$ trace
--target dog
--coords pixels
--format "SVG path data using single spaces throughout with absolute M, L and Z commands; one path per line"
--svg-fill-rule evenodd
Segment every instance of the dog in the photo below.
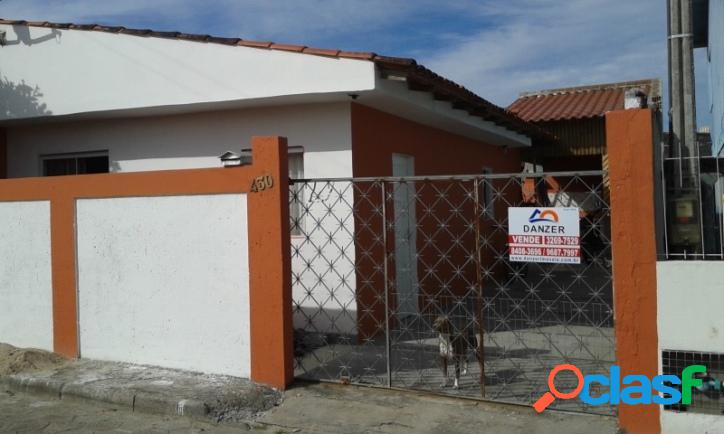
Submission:
M 467 354 L 470 349 L 474 349 L 479 363 L 482 363 L 481 355 L 479 351 L 480 339 L 480 335 L 476 333 L 474 338 L 470 339 L 471 335 L 465 331 L 456 330 L 448 316 L 444 315 L 440 315 L 434 321 L 432 327 L 435 332 L 438 333 L 439 347 L 439 356 L 443 377 L 443 382 L 441 387 L 445 387 L 449 384 L 448 365 L 452 361 L 455 374 L 453 388 L 458 390 L 459 386 L 460 375 L 466 375 L 468 371 L 468 365 Z

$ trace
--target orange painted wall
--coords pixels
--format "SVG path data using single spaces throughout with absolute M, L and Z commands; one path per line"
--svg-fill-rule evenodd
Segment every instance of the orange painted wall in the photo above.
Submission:
M 392 153 L 408 154 L 414 157 L 415 175 L 482 174 L 485 166 L 498 173 L 520 172 L 521 167 L 520 152 L 515 149 L 505 149 L 410 121 L 400 117 L 356 104 L 352 104 L 353 173 L 355 177 L 392 176 Z M 471 283 L 477 283 L 475 264 L 470 262 L 470 253 L 475 251 L 475 237 L 469 226 L 475 219 L 474 201 L 465 196 L 474 190 L 474 182 L 437 182 L 431 183 L 417 182 L 415 188 L 419 198 L 416 207 L 417 225 L 418 282 L 421 288 L 417 306 L 423 315 L 435 315 L 471 291 Z M 379 295 L 384 293 L 384 279 L 379 265 L 384 263 L 385 253 L 383 247 L 371 235 L 382 233 L 382 220 L 374 214 L 381 201 L 381 192 L 379 186 L 366 191 L 372 199 L 355 197 L 355 205 L 358 209 L 356 222 L 356 249 L 370 254 L 357 256 L 357 294 L 358 312 L 367 312 L 358 317 L 358 328 L 362 339 L 374 337 L 381 332 L 384 325 L 384 304 L 379 302 Z M 389 305 L 394 309 L 397 298 L 394 287 L 395 275 L 394 263 L 388 261 L 388 278 L 390 282 Z M 448 219 L 448 231 L 439 232 L 439 218 L 450 215 L 450 203 L 459 206 L 461 216 Z M 386 212 L 388 223 L 395 219 L 393 201 L 388 196 Z M 388 227 L 387 254 L 394 250 L 394 231 Z M 505 247 L 505 238 L 501 232 L 493 236 L 494 242 L 502 251 Z M 502 200 L 497 200 L 497 217 L 501 219 L 507 208 Z M 490 249 L 483 249 L 483 264 L 494 262 Z M 490 230 L 491 221 L 483 218 L 481 222 L 481 231 Z M 507 194 L 520 196 L 520 189 L 513 187 L 505 190 Z M 451 260 L 439 262 L 440 251 L 449 253 Z M 454 268 L 466 263 L 461 274 Z M 437 198 L 443 191 L 447 201 L 441 201 Z M 501 189 L 505 181 L 496 181 L 496 187 Z M 363 228 L 359 223 L 363 219 L 370 226 Z M 395 184 L 387 183 L 388 195 Z M 454 245 L 454 237 L 458 237 L 461 243 Z
M 358 104 L 353 103 L 351 108 L 353 155 L 353 175 L 356 177 L 392 175 L 391 153 L 414 155 L 416 175 L 474 174 L 482 172 L 483 166 L 488 166 L 500 173 L 511 173 L 521 171 L 520 152 L 515 149 L 504 150 L 500 147 L 488 144 L 427 126 L 387 113 Z
M 616 359 L 623 375 L 643 374 L 651 378 L 658 375 L 657 292 L 656 275 L 656 253 L 653 158 L 654 153 L 652 112 L 647 109 L 610 112 L 606 116 L 606 126 L 609 166 L 611 213 Z M 653 405 L 628 406 L 621 404 L 618 410 L 620 427 L 629 434 L 660 433 L 659 406 Z
M 274 137 L 254 137 L 252 141 L 253 165 L 231 168 L 199 169 L 13 179 L 0 180 L 0 201 L 50 200 L 51 204 L 51 241 L 53 300 L 53 325 L 54 351 L 67 357 L 74 358 L 79 356 L 77 298 L 75 212 L 75 200 L 82 198 L 97 198 L 209 194 L 248 193 L 249 253 L 250 281 L 251 371 L 252 380 L 284 389 L 293 379 L 293 366 L 289 240 L 287 152 L 286 139 Z M 252 183 L 257 177 L 271 175 L 274 181 L 273 186 L 258 192 L 251 192 Z
M 293 339 L 289 210 L 289 192 L 287 139 L 277 137 L 253 137 L 252 141 L 254 165 L 265 174 L 271 175 L 275 183 L 273 188 L 249 194 L 249 248 L 251 345 L 252 350 L 251 371 L 253 381 L 284 389 L 293 382 Z

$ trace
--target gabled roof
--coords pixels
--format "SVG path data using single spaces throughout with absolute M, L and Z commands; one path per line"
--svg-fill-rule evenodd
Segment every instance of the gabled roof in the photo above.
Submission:
M 625 92 L 630 89 L 640 89 L 648 96 L 651 105 L 658 104 L 661 94 L 661 82 L 657 79 L 643 80 L 556 89 L 524 93 L 508 107 L 508 111 L 529 122 L 544 122 L 602 117 L 609 111 L 624 109 L 624 102 Z
M 462 86 L 435 73 L 410 58 L 384 56 L 371 52 L 361 52 L 309 47 L 308 46 L 233 38 L 218 37 L 202 34 L 193 34 L 171 31 L 159 31 L 93 24 L 56 23 L 44 21 L 13 20 L 0 18 L 0 24 L 50 28 L 65 30 L 93 31 L 134 36 L 175 39 L 203 43 L 208 43 L 292 52 L 310 55 L 360 60 L 373 62 L 384 76 L 404 77 L 410 90 L 431 92 L 437 100 L 450 101 L 455 109 L 465 110 L 470 114 L 495 123 L 518 133 L 531 137 L 537 137 L 550 140 L 552 136 L 545 131 L 479 96 Z

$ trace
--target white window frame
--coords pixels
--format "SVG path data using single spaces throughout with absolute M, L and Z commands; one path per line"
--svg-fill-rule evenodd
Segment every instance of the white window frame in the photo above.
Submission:
M 303 192 L 299 187 L 303 184 L 290 185 L 290 193 L 294 194 L 294 189 L 297 189 L 297 200 L 292 203 L 290 207 L 290 228 L 292 236 L 301 236 L 304 232 L 305 219 L 303 217 L 303 205 L 304 201 Z M 300 146 L 288 147 L 288 170 L 290 179 L 304 179 L 304 148 Z M 297 224 L 293 224 L 296 220 Z

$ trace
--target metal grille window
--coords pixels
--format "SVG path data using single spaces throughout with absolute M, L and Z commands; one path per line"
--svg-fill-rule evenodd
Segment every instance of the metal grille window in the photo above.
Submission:
M 701 379 L 701 385 L 693 388 L 691 405 L 677 404 L 665 407 L 666 410 L 685 412 L 724 415 L 724 354 L 686 351 L 664 350 L 662 354 L 662 368 L 663 374 L 681 377 L 684 369 L 691 365 L 702 365 L 706 367 L 707 372 L 695 374 L 695 378 Z M 681 390 L 681 385 L 668 385 Z
M 660 210 L 663 220 L 658 227 L 662 240 L 658 258 L 673 260 L 724 260 L 724 159 L 715 157 L 691 157 L 689 158 L 664 158 L 661 162 L 662 206 Z M 687 177 L 681 177 L 682 167 L 694 166 L 696 173 Z

